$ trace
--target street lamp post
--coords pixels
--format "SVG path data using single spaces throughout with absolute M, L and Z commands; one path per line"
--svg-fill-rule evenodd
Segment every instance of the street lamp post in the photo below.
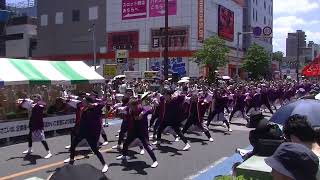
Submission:
M 168 75 L 169 73 L 168 74 L 169 65 L 168 52 L 169 46 L 168 48 L 169 44 L 168 45 L 169 37 L 168 33 L 169 25 L 168 21 L 169 13 L 168 15 L 169 8 L 169 4 L 168 0 L 165 0 L 165 40 L 164 57 L 164 78 L 167 79 L 168 79 Z
M 239 72 L 240 58 L 240 54 L 239 56 L 240 52 L 239 53 L 240 49 L 240 35 L 254 34 L 252 33 L 254 32 L 238 32 L 237 35 L 237 46 L 236 55 L 238 59 L 237 61 L 236 68 L 236 78 L 239 79 Z
M 300 55 L 300 50 L 299 45 L 300 47 L 300 41 L 299 43 L 300 39 L 300 35 L 301 34 L 297 33 L 297 52 L 296 67 L 296 73 L 297 83 L 299 83 L 299 73 L 300 59 L 299 61 Z
M 92 32 L 92 41 L 93 45 L 92 43 L 93 49 L 93 54 L 94 66 L 95 72 L 97 68 L 96 63 L 96 44 L 95 29 L 95 24 L 92 24 L 92 25 L 88 31 L 91 32 Z

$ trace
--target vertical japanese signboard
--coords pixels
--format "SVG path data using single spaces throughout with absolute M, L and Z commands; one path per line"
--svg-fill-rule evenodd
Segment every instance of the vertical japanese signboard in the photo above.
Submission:
M 147 0 L 122 0 L 122 20 L 137 19 L 142 18 L 146 18 L 147 16 Z
M 199 42 L 203 42 L 204 40 L 204 0 L 198 0 L 198 40 Z
M 165 0 L 150 0 L 149 5 L 149 16 L 151 17 L 155 17 L 164 16 L 165 14 Z M 169 0 L 168 3 L 168 14 L 171 15 L 176 15 L 177 13 L 177 0 Z

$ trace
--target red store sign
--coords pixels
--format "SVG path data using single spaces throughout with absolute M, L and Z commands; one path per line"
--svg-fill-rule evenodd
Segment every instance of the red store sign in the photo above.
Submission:
M 137 31 L 129 31 L 125 32 L 118 32 L 108 33 L 107 37 L 108 47 L 108 52 L 123 49 L 127 50 L 138 51 L 139 47 L 139 32 Z

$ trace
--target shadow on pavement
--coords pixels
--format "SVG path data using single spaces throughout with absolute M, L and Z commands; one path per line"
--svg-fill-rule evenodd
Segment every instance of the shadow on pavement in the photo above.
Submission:
M 207 145 L 209 144 L 204 141 L 209 141 L 207 140 L 197 138 L 187 137 L 188 140 L 192 143 L 201 143 L 203 145 Z
M 36 165 L 37 164 L 37 160 L 39 159 L 43 159 L 43 157 L 39 155 L 27 154 L 27 155 L 19 157 L 12 157 L 6 160 L 7 161 L 13 160 L 16 159 L 23 159 L 23 161 L 29 161 L 29 163 L 27 164 L 22 164 L 22 166 Z
M 124 171 L 133 171 L 137 172 L 133 174 L 136 174 L 145 175 L 149 174 L 145 171 L 145 169 L 150 168 L 152 167 L 145 162 L 143 161 L 134 161 L 132 162 L 122 161 L 122 163 L 113 163 L 109 164 L 109 167 L 114 166 L 123 166 L 125 167 L 121 170 Z
M 177 149 L 172 147 L 167 146 L 163 146 L 159 145 L 161 146 L 157 146 L 157 150 L 159 150 L 161 154 L 162 153 L 173 153 L 173 154 L 169 156 L 183 155 L 182 154 L 178 152 L 181 151 Z

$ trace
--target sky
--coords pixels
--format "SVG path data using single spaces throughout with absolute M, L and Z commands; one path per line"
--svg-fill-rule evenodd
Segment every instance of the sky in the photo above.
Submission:
M 320 44 L 320 0 L 274 0 L 274 27 L 273 32 L 274 40 L 273 38 L 274 51 L 281 51 L 285 53 L 286 45 L 286 39 L 288 32 L 294 32 L 299 29 L 305 31 L 307 36 L 307 41 L 313 41 Z M 27 1 L 25 0 L 6 0 L 10 3 L 15 2 Z
M 316 43 L 320 43 L 320 0 L 274 0 L 274 34 L 273 32 L 274 40 L 273 38 L 274 51 L 281 51 L 285 53 L 286 42 L 287 32 L 294 32 L 299 29 L 305 31 L 307 36 L 307 41 L 313 41 Z

